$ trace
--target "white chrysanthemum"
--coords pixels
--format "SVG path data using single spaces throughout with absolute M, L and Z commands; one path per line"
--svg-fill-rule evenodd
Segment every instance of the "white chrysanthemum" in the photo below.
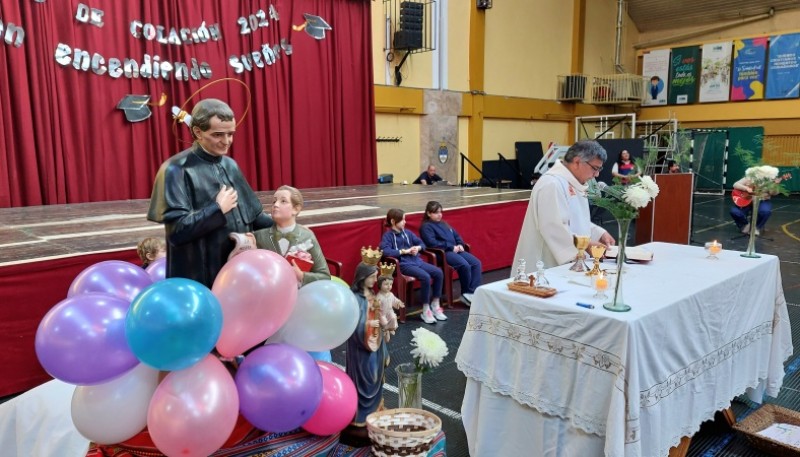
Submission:
M 448 354 L 448 349 L 445 343 L 439 335 L 423 328 L 418 328 L 412 332 L 413 337 L 411 345 L 415 348 L 411 350 L 411 354 L 416 360 L 418 367 L 422 368 L 426 367 L 430 368 L 434 368 L 438 366 Z
M 631 185 L 624 191 L 623 198 L 626 203 L 637 209 L 643 208 L 648 204 L 650 200 L 650 196 L 647 190 L 643 186 L 635 185 Z
M 653 180 L 650 176 L 642 176 L 640 179 L 640 183 L 647 191 L 651 199 L 656 198 L 659 193 L 659 188 L 657 184 Z

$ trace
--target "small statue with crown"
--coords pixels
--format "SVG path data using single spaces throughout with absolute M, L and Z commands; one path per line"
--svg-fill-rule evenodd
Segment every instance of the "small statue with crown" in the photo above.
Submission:
M 369 446 L 370 442 L 366 427 L 366 418 L 370 413 L 384 409 L 383 392 L 384 373 L 389 361 L 388 347 L 385 343 L 380 303 L 375 299 L 374 288 L 378 278 L 379 266 L 382 250 L 361 247 L 361 261 L 356 268 L 351 288 L 358 304 L 359 318 L 355 330 L 346 343 L 346 372 L 355 385 L 358 396 L 358 402 L 356 414 L 350 425 L 342 431 L 340 441 L 345 444 L 355 447 Z
M 376 300 L 380 303 L 381 313 L 380 318 L 381 326 L 384 331 L 384 340 L 388 343 L 398 327 L 398 322 L 397 317 L 394 311 L 405 307 L 404 303 L 396 296 L 393 294 L 392 289 L 394 280 L 393 275 L 395 271 L 395 265 L 388 263 L 379 263 L 380 274 L 377 281 L 378 291 L 376 295 Z

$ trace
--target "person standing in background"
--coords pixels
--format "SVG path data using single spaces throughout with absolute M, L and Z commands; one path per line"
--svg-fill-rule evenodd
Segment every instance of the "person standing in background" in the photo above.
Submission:
M 436 167 L 433 165 L 429 165 L 426 171 L 423 171 L 413 183 L 414 184 L 431 185 L 435 183 L 443 180 L 436 172 Z

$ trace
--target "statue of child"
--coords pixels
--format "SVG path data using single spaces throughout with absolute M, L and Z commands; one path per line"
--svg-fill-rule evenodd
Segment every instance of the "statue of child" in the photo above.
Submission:
M 379 290 L 375 297 L 380 304 L 381 311 L 379 319 L 381 326 L 384 331 L 384 338 L 386 342 L 390 342 L 390 338 L 395 332 L 398 327 L 398 321 L 394 310 L 406 307 L 403 302 L 391 292 L 393 284 L 393 278 L 389 275 L 383 275 L 378 277 L 377 283 Z

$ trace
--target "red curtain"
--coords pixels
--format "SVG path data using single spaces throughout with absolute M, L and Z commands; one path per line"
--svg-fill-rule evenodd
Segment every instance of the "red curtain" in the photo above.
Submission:
M 232 77 L 245 83 L 251 91 L 251 110 L 238 129 L 232 152 L 254 190 L 270 190 L 287 183 L 300 188 L 367 184 L 377 177 L 371 47 L 371 2 L 360 0 L 275 0 L 268 2 L 203 0 L 183 1 L 143 0 L 135 2 L 112 0 L 77 1 L 73 0 L 0 0 L 0 189 L 0 207 L 7 207 L 148 198 L 157 168 L 169 156 L 189 146 L 189 131 L 178 124 L 178 140 L 173 133 L 171 106 L 180 106 L 197 90 L 212 81 Z M 230 81 L 209 86 L 185 106 L 188 112 L 199 98 L 221 98 L 230 104 L 240 121 L 247 106 L 246 89 Z M 116 106 L 126 94 L 151 95 L 151 102 L 157 102 L 163 92 L 167 98 L 165 106 L 150 106 L 152 118 L 132 124 Z M 158 62 L 170 77 L 111 77 L 111 59 Z M 319 16 L 332 26 L 320 41 L 291 27 L 304 24 L 304 12 Z M 186 64 L 191 71 L 193 59 L 210 70 L 210 77 L 178 79 L 168 65 Z M 167 40 L 173 27 L 182 44 L 163 43 L 144 34 L 162 27 Z M 202 33 L 195 39 L 182 29 L 199 29 L 204 22 L 209 29 L 217 27 L 219 39 L 202 39 Z M 79 50 L 88 52 L 87 63 L 94 59 L 105 74 L 74 68 L 85 61 L 74 56 Z M 275 61 L 267 65 L 263 46 L 279 49 Z M 251 59 L 249 71 L 242 62 Z

